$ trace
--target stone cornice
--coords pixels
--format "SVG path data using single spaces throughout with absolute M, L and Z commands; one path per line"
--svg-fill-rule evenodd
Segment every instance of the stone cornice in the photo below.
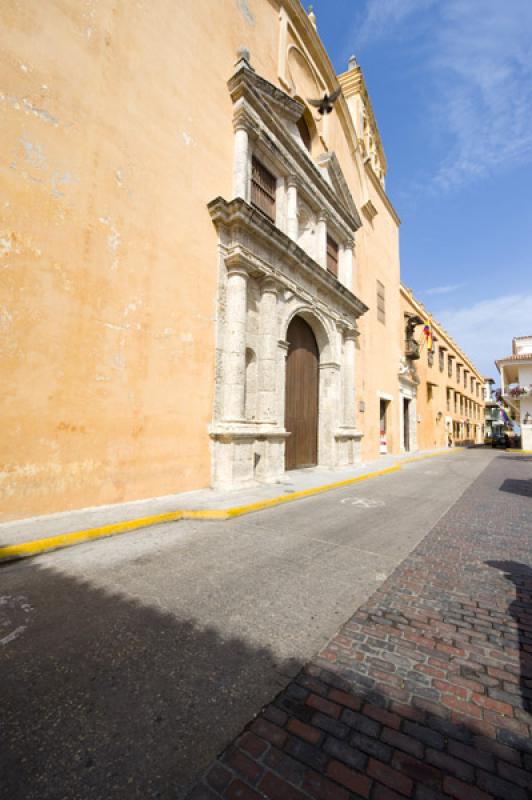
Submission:
M 222 226 L 233 233 L 235 241 L 227 248 L 225 260 L 232 267 L 240 266 L 246 268 L 251 274 L 284 278 L 294 281 L 294 276 L 302 272 L 316 282 L 321 289 L 332 297 L 336 305 L 351 316 L 358 317 L 367 311 L 368 307 L 330 273 L 317 263 L 294 241 L 276 227 L 263 213 L 240 198 L 236 198 L 229 202 L 218 196 L 208 204 L 208 210 L 216 226 Z M 279 267 L 275 269 L 250 248 L 248 239 L 259 242 L 266 251 L 271 250 Z

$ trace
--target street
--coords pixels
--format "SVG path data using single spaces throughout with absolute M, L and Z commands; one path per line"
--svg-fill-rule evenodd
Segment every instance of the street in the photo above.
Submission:
M 532 457 L 474 448 L 406 465 L 400 472 L 231 521 L 214 523 L 188 521 L 165 525 L 3 566 L 0 572 L 0 640 L 2 700 L 0 786 L 9 800 L 181 798 L 194 788 L 193 797 L 320 797 L 316 779 L 293 770 L 292 778 L 261 759 L 272 754 L 274 744 L 256 733 L 258 744 L 248 761 L 260 767 L 243 773 L 233 748 L 217 766 L 220 782 L 196 784 L 215 759 L 264 706 L 281 697 L 265 719 L 290 733 L 275 742 L 299 765 L 312 763 L 312 776 L 326 776 L 335 798 L 412 796 L 418 785 L 429 787 L 415 798 L 460 797 L 458 781 L 480 793 L 472 797 L 526 798 L 532 769 L 528 705 L 532 690 L 532 614 L 530 604 L 532 557 Z M 383 645 L 377 665 L 355 655 L 369 625 L 397 625 L 396 596 L 402 596 L 401 613 L 433 611 L 421 625 L 435 628 L 445 642 L 465 635 L 462 659 L 481 662 L 484 655 L 508 676 L 492 686 L 462 676 L 461 695 L 430 682 L 451 683 L 446 667 L 416 672 L 410 663 L 404 675 L 387 682 L 389 653 L 399 669 L 405 653 Z M 316 678 L 315 694 L 368 692 L 370 705 L 388 717 L 386 729 L 398 732 L 374 758 L 388 766 L 377 775 L 361 740 L 355 749 L 342 744 L 352 732 L 332 709 L 329 737 L 307 711 L 303 675 Z M 429 754 L 421 741 L 402 750 L 399 713 L 388 709 L 392 702 L 443 719 L 453 711 L 484 724 L 484 740 L 498 742 L 479 763 L 459 771 L 434 734 Z M 479 623 L 457 619 L 456 598 L 485 610 Z M 468 710 L 469 692 L 479 694 L 494 689 L 485 703 Z M 428 757 L 431 765 L 425 777 L 419 767 Z M 347 630 L 327 644 L 345 622 Z M 490 607 L 497 611 L 497 620 L 488 620 Z M 363 734 L 380 739 L 381 730 Z M 493 653 L 507 647 L 502 658 Z M 240 785 L 249 793 L 235 794 Z

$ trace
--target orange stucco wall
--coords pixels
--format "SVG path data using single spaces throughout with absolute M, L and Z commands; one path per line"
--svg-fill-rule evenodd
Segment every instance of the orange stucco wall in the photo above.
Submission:
M 360 332 L 357 367 L 357 399 L 364 401 L 365 411 L 357 411 L 357 424 L 364 434 L 362 445 L 362 459 L 375 459 L 380 453 L 380 420 L 379 416 L 380 396 L 391 397 L 387 411 L 387 452 L 396 454 L 400 452 L 399 429 L 399 416 L 398 375 L 401 352 L 399 305 L 397 301 L 400 282 L 398 225 L 386 208 L 375 188 L 371 187 L 370 197 L 378 212 L 372 222 L 366 221 L 357 235 L 357 245 L 355 294 L 367 304 L 370 310 L 359 321 Z M 377 314 L 377 279 L 385 286 L 385 323 L 379 320 Z
M 74 5 L 64 0 L 28 6 L 9 1 L 0 8 L 0 63 L 5 86 L 0 96 L 2 149 L 0 242 L 3 404 L 1 454 L 2 516 L 6 519 L 183 491 L 208 485 L 210 477 L 209 423 L 212 416 L 217 265 L 216 235 L 205 205 L 216 195 L 231 196 L 233 137 L 230 99 L 225 85 L 233 70 L 238 46 L 248 46 L 256 72 L 279 85 L 279 4 L 262 0 L 212 2 L 208 0 L 159 0 L 154 4 L 105 0 Z M 355 291 L 372 309 L 360 325 L 358 398 L 366 400 L 366 411 L 357 422 L 364 432 L 364 457 L 375 454 L 378 447 L 378 391 L 395 392 L 397 310 L 391 300 L 399 280 L 397 229 L 377 196 L 373 198 L 380 213 L 357 234 Z M 357 204 L 361 202 L 360 165 L 355 166 L 343 126 L 332 114 L 328 121 L 329 148 L 336 150 Z M 376 277 L 386 285 L 388 304 L 386 331 L 374 318 Z M 311 46 L 329 64 L 317 37 Z M 305 97 L 308 89 L 301 76 L 296 92 Z
M 4 79 L 0 99 L 1 171 L 0 238 L 3 408 L 1 440 L 2 512 L 5 519 L 181 491 L 209 485 L 210 469 L 208 426 L 212 415 L 215 293 L 217 277 L 216 236 L 205 204 L 218 194 L 231 193 L 233 132 L 226 82 L 232 71 L 237 47 L 244 41 L 271 40 L 260 52 L 260 70 L 273 73 L 276 15 L 269 3 L 254 3 L 255 24 L 251 26 L 235 2 L 157 0 L 157 4 L 106 0 L 77 4 L 61 0 L 29 5 L 7 1 L 0 9 L 0 68 Z

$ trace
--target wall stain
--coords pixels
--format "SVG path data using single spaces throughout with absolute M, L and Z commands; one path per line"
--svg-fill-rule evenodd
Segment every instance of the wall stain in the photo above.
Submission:
M 70 184 L 73 180 L 71 173 L 67 172 L 62 174 L 56 171 L 53 174 L 51 178 L 52 192 L 53 196 L 59 198 L 65 196 L 65 193 L 59 189 L 59 185 Z
M 86 433 L 86 428 L 82 425 L 76 425 L 62 421 L 56 426 L 56 430 L 60 431 L 64 431 L 72 433 Z
M 20 139 L 24 149 L 25 160 L 32 166 L 39 168 L 43 168 L 46 164 L 46 158 L 42 149 L 41 145 L 32 142 L 22 137 Z
M 237 6 L 242 15 L 249 26 L 254 27 L 255 25 L 255 18 L 250 9 L 249 10 L 248 0 L 236 0 Z

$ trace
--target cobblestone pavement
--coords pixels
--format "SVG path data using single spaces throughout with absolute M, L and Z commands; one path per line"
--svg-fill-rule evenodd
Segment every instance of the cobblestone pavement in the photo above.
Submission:
M 263 710 L 209 768 L 189 795 L 190 800 L 257 800 L 262 797 L 283 800 L 351 800 L 356 797 L 371 800 L 439 800 L 450 797 L 462 800 L 528 800 L 532 793 L 532 459 L 504 454 L 494 460 L 415 550 L 274 701 Z

